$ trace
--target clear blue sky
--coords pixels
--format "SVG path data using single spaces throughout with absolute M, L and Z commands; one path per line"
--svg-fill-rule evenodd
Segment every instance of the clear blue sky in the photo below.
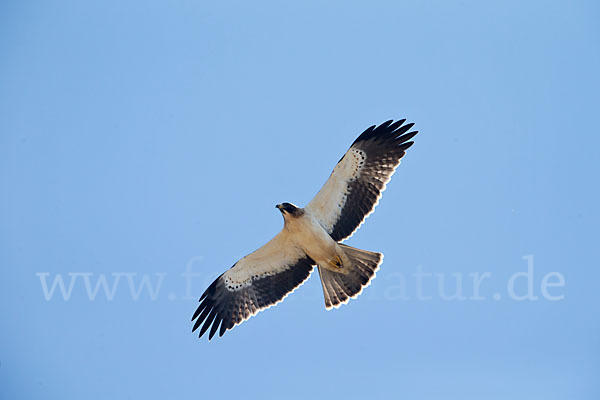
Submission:
M 600 225 L 598 177 L 600 65 L 600 7 L 593 1 L 234 2 L 4 1 L 0 4 L 0 393 L 2 399 L 137 399 L 280 398 L 525 399 L 600 399 L 600 351 L 598 229 Z M 337 311 L 325 312 L 317 274 L 285 301 L 211 342 L 192 335 L 190 318 L 205 287 L 236 260 L 269 240 L 283 225 L 275 204 L 286 200 L 303 206 L 317 191 L 349 144 L 368 125 L 407 117 L 421 132 L 392 180 L 379 206 L 348 244 L 385 253 L 385 261 L 374 282 L 360 297 Z M 101 286 L 92 301 L 88 293 L 103 275 L 114 291 L 110 300 Z M 71 293 L 44 293 L 59 276 Z M 155 292 L 137 291 L 145 276 Z M 457 290 L 458 278 L 464 299 L 447 299 Z M 483 279 L 476 297 L 472 274 Z M 187 282 L 183 275 L 188 264 L 194 276 Z

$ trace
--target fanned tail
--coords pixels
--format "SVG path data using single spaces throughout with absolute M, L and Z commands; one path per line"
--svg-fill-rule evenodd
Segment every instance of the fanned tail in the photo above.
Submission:
M 368 286 L 374 277 L 383 259 L 383 254 L 359 249 L 349 246 L 343 244 L 339 244 L 351 262 L 351 265 L 344 265 L 343 268 L 348 269 L 347 273 L 341 273 L 332 271 L 319 266 L 318 269 L 323 289 L 326 309 L 337 308 L 341 305 L 347 303 L 350 298 L 355 298 L 361 293 L 364 288 Z

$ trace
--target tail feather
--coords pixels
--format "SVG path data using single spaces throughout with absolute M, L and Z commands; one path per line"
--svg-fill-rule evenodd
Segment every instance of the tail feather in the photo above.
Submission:
M 359 249 L 346 245 L 340 244 L 346 255 L 351 262 L 351 265 L 344 265 L 344 268 L 348 269 L 348 273 L 341 273 L 318 267 L 324 294 L 325 302 L 326 309 L 336 308 L 348 302 L 350 298 L 354 298 L 358 296 L 364 288 L 368 286 L 374 277 L 383 259 L 383 254 Z
M 333 274 L 330 279 L 325 279 L 321 278 L 323 285 L 324 293 L 329 296 L 329 304 L 340 304 L 343 300 L 343 296 L 342 298 L 338 297 L 338 293 L 343 293 L 343 292 L 333 278 Z M 323 269 L 324 273 L 328 273 L 328 270 Z M 322 277 L 321 269 L 319 269 L 320 275 Z

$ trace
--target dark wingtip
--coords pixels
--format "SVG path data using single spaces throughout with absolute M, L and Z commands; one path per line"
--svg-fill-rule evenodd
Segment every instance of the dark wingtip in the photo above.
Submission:
M 406 132 L 407 131 L 411 129 L 415 124 L 416 123 L 409 123 L 405 125 L 402 128 L 402 130 Z
M 404 151 L 405 151 L 413 145 L 414 143 L 413 141 L 409 141 L 404 143 L 399 146 L 398 147 L 399 150 Z
M 214 311 L 214 309 L 211 305 L 203 303 L 197 309 L 195 314 L 197 313 L 199 314 L 192 330 L 193 333 L 205 320 L 209 314 L 209 312 Z
M 396 143 L 401 143 L 406 142 L 410 140 L 419 133 L 417 132 L 419 131 L 413 131 L 404 134 L 396 138 Z
M 219 337 L 222 337 L 224 333 L 228 330 L 227 325 L 224 320 L 221 325 L 219 333 Z
M 379 125 L 373 125 L 368 128 L 354 141 L 352 145 L 362 141 L 373 140 L 377 138 L 381 138 L 398 137 L 405 133 L 414 126 L 414 123 L 410 123 L 403 125 L 406 121 L 406 119 L 400 119 L 395 122 L 392 120 L 388 120 L 384 122 Z
M 396 129 L 400 127 L 406 120 L 407 119 L 402 119 L 395 122 L 391 125 L 390 125 L 388 129 L 393 133 Z
M 193 315 L 191 319 L 191 321 L 197 320 L 196 319 L 202 310 L 201 311 L 202 306 L 200 306 L 202 305 L 198 306 Z
M 382 130 L 387 128 L 395 121 L 391 120 L 388 120 L 378 126 L 377 129 L 381 129 Z
M 214 309 L 209 315 L 202 326 L 202 327 L 199 334 L 199 338 L 203 336 L 205 332 L 206 332 L 213 322 L 216 316 L 216 313 Z
M 222 321 L 218 316 L 213 323 L 209 334 L 209 340 L 211 340 L 217 331 L 222 322 Z

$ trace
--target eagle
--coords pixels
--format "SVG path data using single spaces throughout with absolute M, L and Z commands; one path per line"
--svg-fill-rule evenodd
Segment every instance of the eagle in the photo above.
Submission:
M 284 220 L 284 226 L 276 236 L 259 249 L 237 261 L 232 267 L 217 278 L 200 297 L 199 304 L 192 317 L 193 332 L 200 328 L 199 338 L 209 331 L 209 341 L 218 332 L 219 336 L 263 310 L 277 304 L 307 280 L 316 265 L 323 289 L 326 309 L 336 308 L 359 295 L 375 276 L 383 259 L 383 254 L 352 247 L 341 243 L 353 234 L 373 211 L 388 183 L 408 148 L 413 145 L 412 139 L 419 131 L 410 131 L 414 124 L 403 119 L 396 122 L 392 120 L 367 128 L 353 143 L 334 168 L 325 184 L 311 201 L 303 208 L 287 202 L 276 205 Z

